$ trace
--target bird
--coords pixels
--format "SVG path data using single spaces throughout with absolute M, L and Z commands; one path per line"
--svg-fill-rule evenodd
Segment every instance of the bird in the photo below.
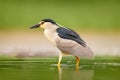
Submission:
M 76 67 L 79 67 L 80 59 L 82 57 L 93 58 L 94 54 L 92 50 L 81 37 L 79 34 L 72 29 L 62 26 L 54 21 L 55 20 L 48 18 L 44 18 L 46 19 L 42 19 L 39 23 L 36 24 L 31 27 L 30 28 L 30 29 L 37 28 L 42 28 L 44 30 L 44 34 L 47 39 L 56 47 L 57 47 L 60 52 L 59 53 L 59 57 L 57 66 L 58 66 L 59 69 L 61 66 L 61 61 L 63 56 L 66 55 L 66 54 L 75 56 L 76 62 Z

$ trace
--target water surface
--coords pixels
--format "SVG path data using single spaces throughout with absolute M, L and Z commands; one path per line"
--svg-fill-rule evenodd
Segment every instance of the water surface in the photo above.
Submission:
M 78 68 L 75 67 L 75 61 L 69 61 L 65 62 L 63 61 L 61 65 L 61 69 L 58 69 L 57 66 L 56 61 L 53 61 L 48 59 L 48 61 L 40 60 L 4 60 L 0 61 L 0 80 L 120 80 L 120 75 L 119 77 L 120 71 L 120 65 L 119 60 L 111 60 L 104 61 L 106 60 L 101 61 L 103 60 L 85 61 L 83 60 L 81 63 L 80 67 Z

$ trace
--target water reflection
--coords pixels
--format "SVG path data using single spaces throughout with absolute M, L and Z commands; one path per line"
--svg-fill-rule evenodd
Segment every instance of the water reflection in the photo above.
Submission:
M 62 68 L 58 69 L 58 80 L 93 80 L 94 72 L 93 70 L 83 70 L 79 68 L 75 69 L 71 68 L 63 69 L 65 68 Z
M 71 64 L 62 64 L 62 66 L 59 70 L 57 67 L 57 64 L 51 63 L 38 62 L 22 61 L 0 61 L 0 80 L 120 80 L 120 61 L 110 62 L 109 60 L 107 63 L 104 61 L 99 62 L 97 61 L 93 64 L 81 64 L 79 68 L 75 68 L 75 65 Z
M 18 62 L 20 61 L 14 62 L 15 61 L 11 62 L 7 61 L 9 62 L 2 61 L 4 62 L 0 62 L 0 79 L 3 80 L 3 79 L 6 80 L 27 80 L 25 79 L 30 80 L 93 80 L 94 71 L 92 69 L 88 69 L 83 67 L 77 68 L 74 67 L 74 65 L 61 65 L 63 66 L 59 69 L 58 70 L 57 65 L 47 66 L 50 64 L 46 63 L 41 63 L 35 62 L 37 63 L 33 62 L 35 63 L 31 62 Z M 85 65 L 80 65 L 83 66 Z M 5 77 L 6 76 L 8 77 Z

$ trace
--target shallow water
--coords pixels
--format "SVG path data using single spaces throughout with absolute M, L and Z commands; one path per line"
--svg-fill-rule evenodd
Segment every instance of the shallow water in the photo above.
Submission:
M 79 68 L 76 68 L 75 66 L 75 62 L 69 61 L 66 63 L 67 62 L 62 62 L 61 67 L 61 69 L 58 69 L 55 61 L 24 61 L 25 60 L 21 61 L 9 61 L 5 60 L 7 61 L 0 61 L 0 80 L 120 80 L 120 61 L 116 60 L 117 61 L 93 61 L 93 63 L 85 61 L 81 62 L 81 64 Z

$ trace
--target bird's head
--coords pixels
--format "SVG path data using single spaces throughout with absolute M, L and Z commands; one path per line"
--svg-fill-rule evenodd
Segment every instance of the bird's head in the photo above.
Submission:
M 39 28 L 39 27 L 44 29 L 52 27 L 55 25 L 57 25 L 55 21 L 51 19 L 43 19 L 37 24 L 36 24 L 29 28 L 31 29 L 35 28 Z

